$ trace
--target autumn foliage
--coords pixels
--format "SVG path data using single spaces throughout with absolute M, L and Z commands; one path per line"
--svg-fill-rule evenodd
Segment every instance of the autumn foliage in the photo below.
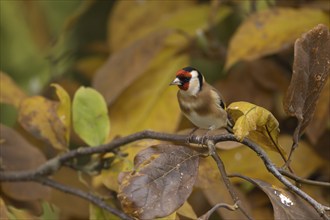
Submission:
M 0 219 L 154 219 L 158 218 L 171 219 L 329 219 L 330 155 L 329 125 L 330 89 L 329 77 L 330 63 L 329 4 L 324 0 L 306 1 L 210 1 L 70 1 L 66 3 L 35 1 L 1 1 L 1 26 L 0 89 L 1 122 L 0 129 L 0 178 L 1 182 Z M 210 83 L 222 93 L 227 104 L 227 111 L 233 123 L 232 131 L 222 130 L 212 131 L 205 139 L 203 130 L 197 130 L 189 143 L 188 135 L 193 125 L 181 115 L 176 96 L 177 88 L 168 87 L 176 71 L 187 65 L 198 68 Z M 215 153 L 221 160 L 226 172 L 222 171 Z M 286 182 L 273 173 L 278 173 L 290 181 Z M 228 186 L 226 178 L 235 186 Z

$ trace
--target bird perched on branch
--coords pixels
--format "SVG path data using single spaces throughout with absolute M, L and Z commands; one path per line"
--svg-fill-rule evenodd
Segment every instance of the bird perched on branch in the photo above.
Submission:
M 176 78 L 169 85 L 177 85 L 180 89 L 177 94 L 179 105 L 182 112 L 193 124 L 199 128 L 211 130 L 222 128 L 226 128 L 229 123 L 227 115 L 225 104 L 221 95 L 217 90 L 206 82 L 202 74 L 196 69 L 192 67 L 186 67 L 176 72 Z

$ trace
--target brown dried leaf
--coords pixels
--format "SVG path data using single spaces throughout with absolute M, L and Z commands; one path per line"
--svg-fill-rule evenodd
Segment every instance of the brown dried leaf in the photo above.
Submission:
M 302 37 L 297 39 L 295 43 L 293 74 L 284 102 L 284 108 L 288 115 L 295 116 L 298 120 L 298 125 L 295 132 L 295 140 L 297 140 L 312 119 L 319 96 L 325 84 L 329 74 L 330 68 L 330 54 L 329 50 L 330 46 L 330 34 L 327 26 L 320 24 L 308 32 L 302 35 Z
M 321 136 L 324 132 L 327 127 L 327 124 L 330 118 L 329 112 L 330 108 L 330 92 L 329 94 L 330 88 L 330 83 L 329 76 L 326 84 L 322 90 L 319 99 L 318 103 L 316 107 L 315 112 L 313 119 L 310 123 L 306 129 L 306 134 L 313 145 L 315 145 L 318 141 Z
M 11 171 L 32 170 L 36 168 L 40 165 L 46 162 L 46 158 L 41 152 L 31 145 L 21 136 L 14 130 L 10 128 L 0 124 L 0 140 L 1 138 L 0 147 L 1 153 L 0 157 L 1 161 L 1 168 L 7 171 Z M 2 192 L 8 196 L 16 200 L 23 201 L 28 201 L 40 199 L 45 199 L 49 196 L 50 190 L 46 187 L 34 182 L 15 183 L 7 182 L 1 183 Z
M 57 110 L 60 103 L 52 101 L 40 96 L 35 96 L 24 99 L 21 103 L 19 110 L 19 117 L 18 119 L 21 125 L 29 132 L 36 137 L 42 139 L 51 145 L 56 149 L 63 150 L 67 148 L 66 135 L 67 131 L 65 125 L 61 121 L 57 114 Z
M 259 59 L 253 61 L 243 62 L 232 68 L 224 80 L 218 81 L 214 86 L 220 90 L 227 103 L 229 103 L 242 100 L 256 104 L 265 108 L 276 114 L 277 106 L 274 100 L 276 100 L 279 94 L 286 91 L 289 84 L 289 80 L 287 76 L 289 72 L 272 59 Z M 233 92 L 233 88 L 235 88 L 235 92 Z
M 21 101 L 23 99 L 27 96 L 26 95 L 16 84 L 8 75 L 1 71 L 0 72 L 0 103 L 5 103 L 13 105 L 17 108 L 18 108 Z
M 109 58 L 101 68 L 96 73 L 92 83 L 93 87 L 97 89 L 105 98 L 106 102 L 110 104 L 129 86 L 147 70 L 153 59 L 163 47 L 166 39 L 174 31 L 165 30 L 163 31 L 155 32 L 150 34 L 146 37 L 136 41 L 124 49 L 119 51 L 111 56 Z
M 264 191 L 269 198 L 272 204 L 274 212 L 274 219 L 319 219 L 320 217 L 318 213 L 312 208 L 313 207 L 304 200 L 288 190 L 275 186 L 261 180 L 244 177 L 244 179 L 259 187 L 260 189 Z
M 125 212 L 140 219 L 152 219 L 167 216 L 172 213 L 184 204 L 191 192 L 197 176 L 199 160 L 199 153 L 188 147 L 163 144 L 147 148 L 139 153 L 135 158 L 135 171 L 128 173 L 121 179 L 118 197 Z

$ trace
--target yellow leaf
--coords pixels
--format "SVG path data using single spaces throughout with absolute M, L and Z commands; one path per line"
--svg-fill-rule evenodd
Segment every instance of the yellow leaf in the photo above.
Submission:
M 65 138 L 66 132 L 67 134 L 66 128 L 67 129 L 61 121 L 57 114 L 58 102 L 51 101 L 40 96 L 33 96 L 35 97 L 30 97 L 23 100 L 19 108 L 19 114 L 18 119 L 21 125 L 29 132 L 36 137 L 41 139 L 45 141 L 51 145 L 56 149 L 63 150 L 67 148 L 67 143 Z
M 279 128 L 279 124 L 275 117 L 266 109 L 256 105 L 246 102 L 234 102 L 229 105 L 227 109 L 228 112 L 235 122 L 233 130 L 236 137 L 240 140 L 247 137 L 254 141 L 262 147 L 268 149 L 278 152 L 285 155 L 284 151 L 280 146 L 278 142 Z
M 190 205 L 188 201 L 186 201 L 176 212 L 180 215 L 186 217 L 188 219 L 197 219 L 197 216 L 191 205 Z
M 294 42 L 303 33 L 314 27 L 316 25 L 320 23 L 329 24 L 329 16 L 320 10 L 303 8 L 299 9 L 287 8 L 278 8 L 261 11 L 252 15 L 242 23 L 232 38 L 229 45 L 228 58 L 225 65 L 227 69 L 240 60 L 254 60 L 266 55 L 274 53 L 286 47 Z
M 146 1 L 142 3 L 129 1 L 120 1 L 116 6 L 109 22 L 109 38 L 111 49 L 115 51 L 128 45 L 132 42 L 149 34 L 156 31 L 170 29 L 180 30 L 190 35 L 195 35 L 198 30 L 208 28 L 208 18 L 210 17 L 211 9 L 210 5 L 204 4 L 197 4 L 192 1 Z M 214 22 L 216 23 L 231 13 L 228 7 L 222 6 L 215 15 Z M 173 37 L 173 41 L 179 46 L 182 40 L 187 40 L 183 38 Z M 162 8 L 161 16 L 159 16 L 159 8 Z
M 110 108 L 110 117 L 112 121 L 112 137 L 119 135 L 126 135 L 138 131 L 147 129 L 151 129 L 159 131 L 170 132 L 174 131 L 180 118 L 180 111 L 178 105 L 176 96 L 177 88 L 173 88 L 169 87 L 169 84 L 174 77 L 177 70 L 188 64 L 188 55 L 175 55 L 176 51 L 172 48 L 166 48 L 161 51 L 155 59 L 148 70 L 128 88 L 124 91 Z
M 60 85 L 56 84 L 50 84 L 56 89 L 56 93 L 60 101 L 60 103 L 57 109 L 57 114 L 59 118 L 65 127 L 66 132 L 65 136 L 67 144 L 68 143 L 69 143 L 70 134 L 71 126 L 71 101 L 70 97 L 66 91 Z
M 133 83 L 146 72 L 155 58 L 164 47 L 168 46 L 166 42 L 169 36 L 173 34 L 173 31 L 165 30 L 164 31 L 154 32 L 139 40 L 135 41 L 127 47 L 112 54 L 104 64 L 96 73 L 93 79 L 92 85 L 96 89 L 103 95 L 108 105 L 110 105 Z M 176 37 L 182 37 L 175 34 Z
M 191 1 L 145 1 L 141 2 L 135 1 L 118 1 L 114 7 L 113 11 L 109 17 L 108 40 L 112 51 L 117 51 L 120 49 L 125 47 L 134 41 L 160 28 L 160 24 L 165 20 L 169 19 L 172 14 L 183 8 L 186 8 L 190 6 L 196 4 Z M 161 17 L 159 10 L 161 7 Z
M 1 71 L 0 72 L 0 103 L 3 103 L 10 104 L 18 108 L 21 101 L 23 99 L 27 96 L 8 75 Z
M 246 146 L 242 145 L 241 147 L 229 150 L 218 150 L 224 163 L 228 173 L 240 173 L 255 179 L 260 179 L 274 185 L 278 185 L 282 183 L 268 171 L 260 157 L 253 151 Z M 290 166 L 294 170 L 295 174 L 301 177 L 306 178 L 329 162 L 320 157 L 311 147 L 307 142 L 301 141 L 299 144 L 299 148 L 297 148 Z M 206 158 L 200 161 L 199 171 L 199 175 L 197 183 L 199 187 L 211 190 L 210 198 L 211 197 L 216 200 L 217 198 L 214 193 L 214 189 L 219 185 L 219 172 L 212 158 Z M 290 150 L 292 143 L 292 137 L 288 135 L 279 135 L 279 144 L 287 151 Z M 283 166 L 283 160 L 279 154 L 272 151 L 267 152 L 267 153 L 272 162 L 278 167 Z M 235 183 L 242 182 L 239 178 L 230 179 Z M 218 196 L 224 196 L 223 200 L 231 198 L 224 194 Z M 306 163 L 308 160 L 308 166 Z

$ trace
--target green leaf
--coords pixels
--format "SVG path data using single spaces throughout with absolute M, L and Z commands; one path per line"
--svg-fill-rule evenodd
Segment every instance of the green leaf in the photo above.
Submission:
M 45 201 L 43 201 L 42 204 L 43 213 L 40 219 L 42 220 L 46 220 L 50 219 L 55 220 L 61 219 L 58 217 L 60 216 L 60 212 L 59 208 L 52 204 Z
M 107 106 L 104 99 L 100 93 L 98 93 L 95 89 L 82 87 L 77 90 L 74 97 L 72 109 L 73 119 L 73 127 L 75 131 L 79 136 L 82 139 L 90 146 L 96 146 L 104 143 L 110 131 L 110 121 L 108 115 Z

